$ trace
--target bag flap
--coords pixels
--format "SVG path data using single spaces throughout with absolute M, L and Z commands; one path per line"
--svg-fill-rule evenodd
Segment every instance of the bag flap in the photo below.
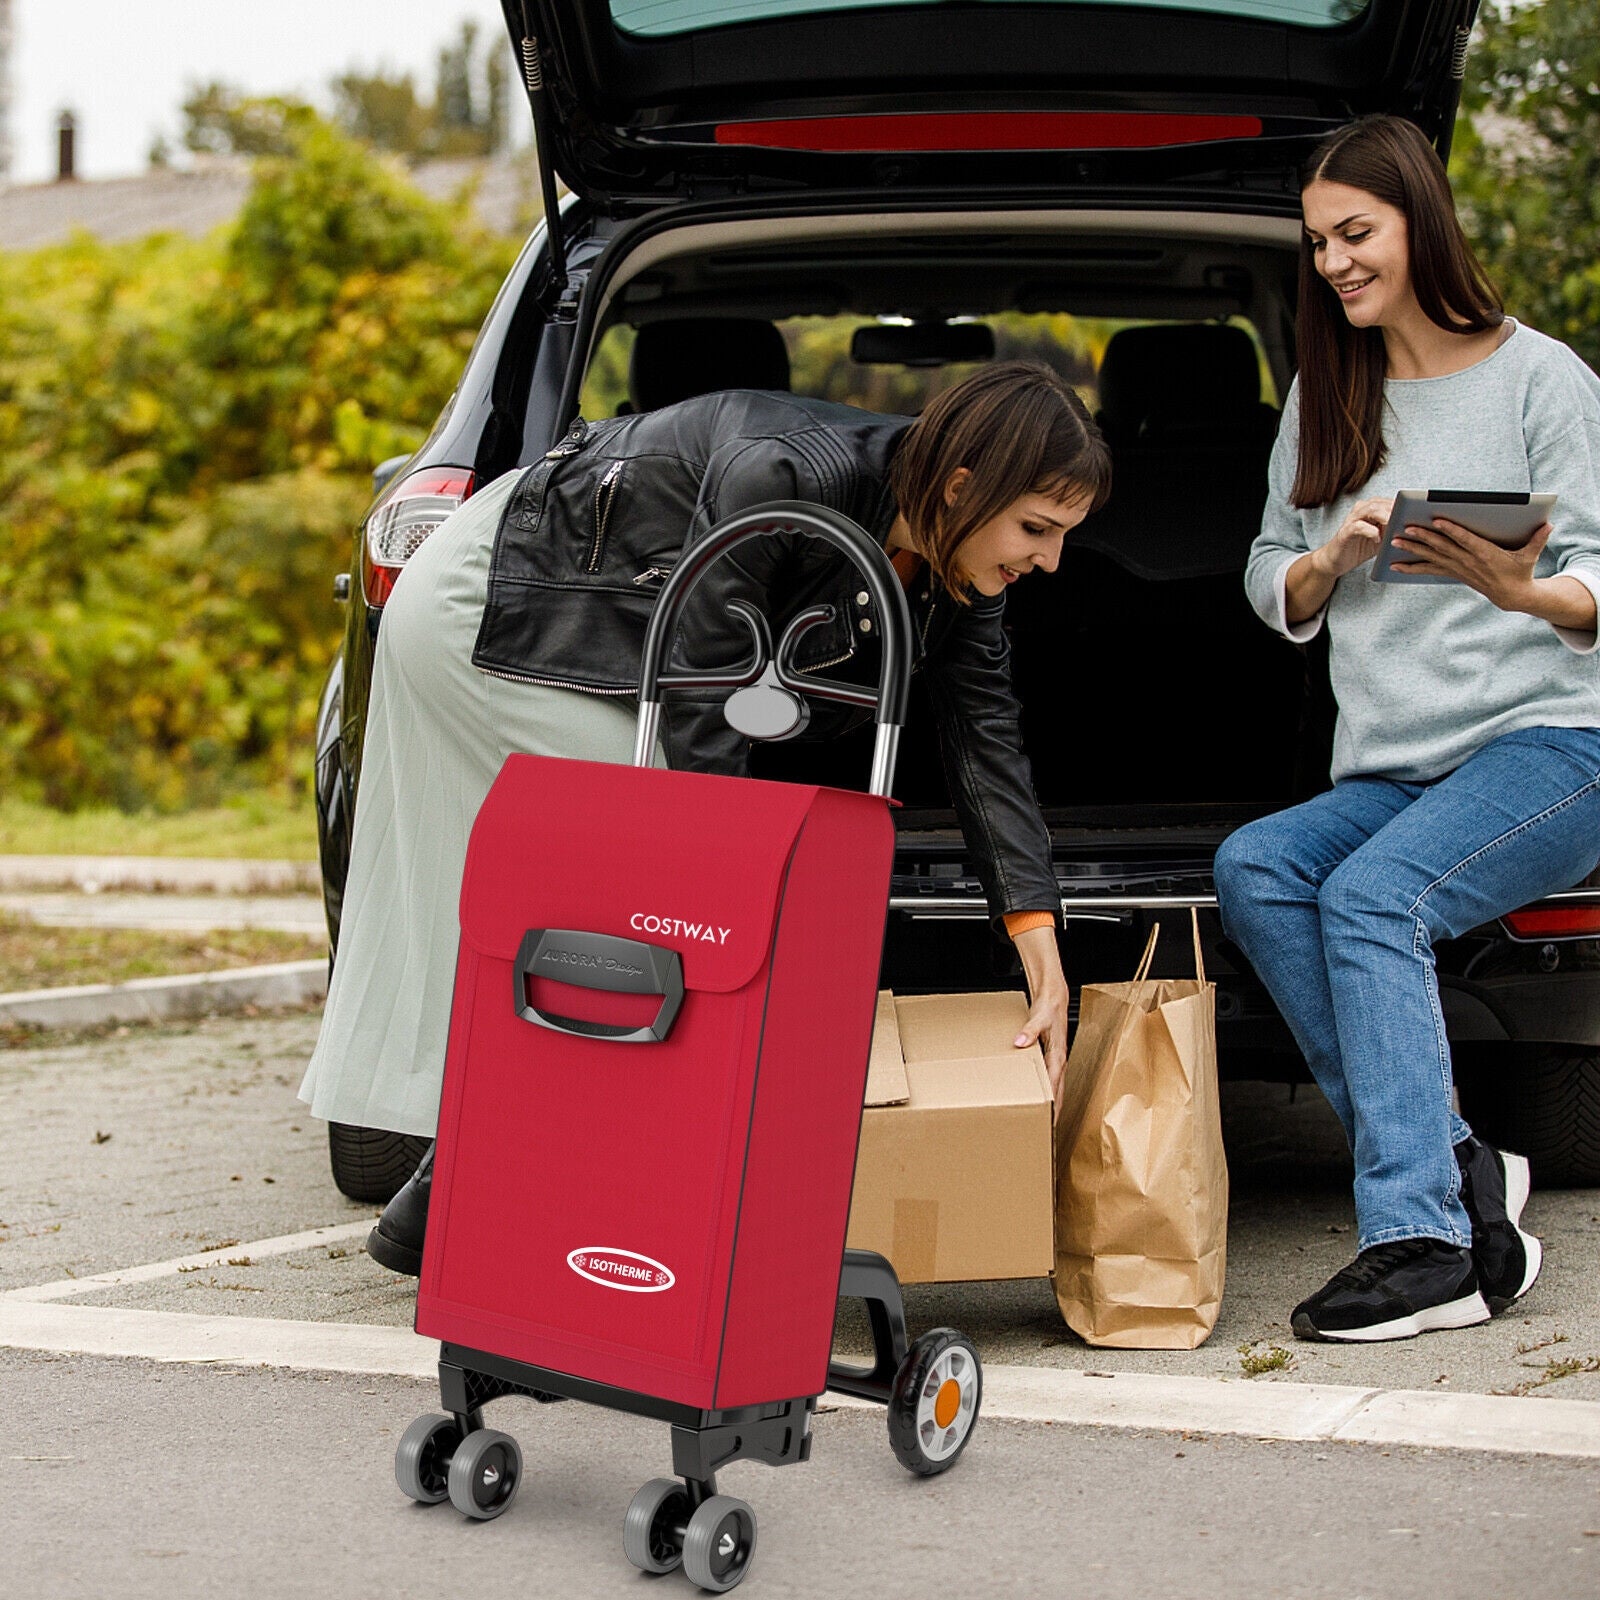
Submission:
M 865 1106 L 877 1107 L 907 1103 L 911 1096 L 903 1055 L 894 996 L 891 991 L 885 990 L 878 993 L 865 1096 Z
M 679 951 L 685 988 L 726 993 L 748 984 L 768 955 L 788 863 L 818 789 L 810 786 L 515 754 L 507 759 L 471 830 L 460 904 L 462 937 L 475 951 L 512 961 L 528 928 L 555 928 L 607 934 Z

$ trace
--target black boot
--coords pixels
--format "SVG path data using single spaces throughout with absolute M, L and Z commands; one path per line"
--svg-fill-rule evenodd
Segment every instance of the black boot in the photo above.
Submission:
M 435 1146 L 431 1143 L 415 1173 L 389 1202 L 369 1236 L 366 1247 L 369 1256 L 394 1272 L 415 1277 L 420 1275 L 431 1185 Z

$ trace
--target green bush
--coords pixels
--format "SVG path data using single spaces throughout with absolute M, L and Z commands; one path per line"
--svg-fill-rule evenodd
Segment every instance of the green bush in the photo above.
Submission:
M 86 237 L 31 254 L 0 254 L 0 648 L 0 792 L 65 807 L 110 803 L 126 809 L 203 805 L 245 785 L 304 785 L 317 690 L 342 628 L 330 581 L 347 563 L 373 464 L 419 443 L 452 389 L 515 246 L 474 226 L 464 208 L 430 203 L 369 151 L 297 106 L 277 106 L 277 152 L 260 158 L 246 206 L 234 224 L 205 242 L 166 237 L 106 246 Z

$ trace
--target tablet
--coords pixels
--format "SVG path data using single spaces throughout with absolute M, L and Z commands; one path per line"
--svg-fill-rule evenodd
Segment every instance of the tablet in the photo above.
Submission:
M 1399 584 L 1451 584 L 1459 580 L 1432 575 L 1403 573 L 1393 570 L 1392 563 L 1417 559 L 1415 555 L 1393 549 L 1393 539 L 1411 525 L 1430 526 L 1434 517 L 1443 517 L 1507 549 L 1520 549 L 1540 526 L 1547 522 L 1558 497 L 1553 493 L 1421 490 L 1398 492 L 1371 570 L 1372 581 Z

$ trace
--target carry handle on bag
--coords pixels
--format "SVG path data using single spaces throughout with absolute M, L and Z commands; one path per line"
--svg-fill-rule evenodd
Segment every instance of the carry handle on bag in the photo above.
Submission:
M 659 730 L 664 690 L 731 689 L 724 713 L 731 726 L 755 740 L 779 740 L 795 736 L 807 721 L 806 696 L 873 709 L 878 723 L 868 792 L 888 798 L 909 700 L 912 628 L 909 606 L 890 560 L 879 543 L 853 520 L 828 508 L 801 502 L 770 502 L 729 518 L 683 555 L 659 594 L 646 634 L 639 684 L 640 711 L 634 754 L 635 766 L 651 766 Z M 795 533 L 822 539 L 844 553 L 864 579 L 883 626 L 882 666 L 877 690 L 796 672 L 793 653 L 803 633 L 834 618 L 832 606 L 811 606 L 793 617 L 775 649 L 765 616 L 743 600 L 730 601 L 727 608 L 752 635 L 752 658 L 737 667 L 704 671 L 666 671 L 665 661 L 690 593 L 718 560 L 751 540 Z
M 529 929 L 523 938 L 513 965 L 515 1010 L 523 1019 L 558 1032 L 621 1043 L 660 1043 L 665 1040 L 685 998 L 681 958 L 677 951 L 611 935 L 560 929 Z M 529 978 L 549 977 L 574 986 L 612 992 L 662 995 L 662 1004 L 652 1024 L 637 1028 L 567 1017 L 541 1009 L 533 1000 Z

